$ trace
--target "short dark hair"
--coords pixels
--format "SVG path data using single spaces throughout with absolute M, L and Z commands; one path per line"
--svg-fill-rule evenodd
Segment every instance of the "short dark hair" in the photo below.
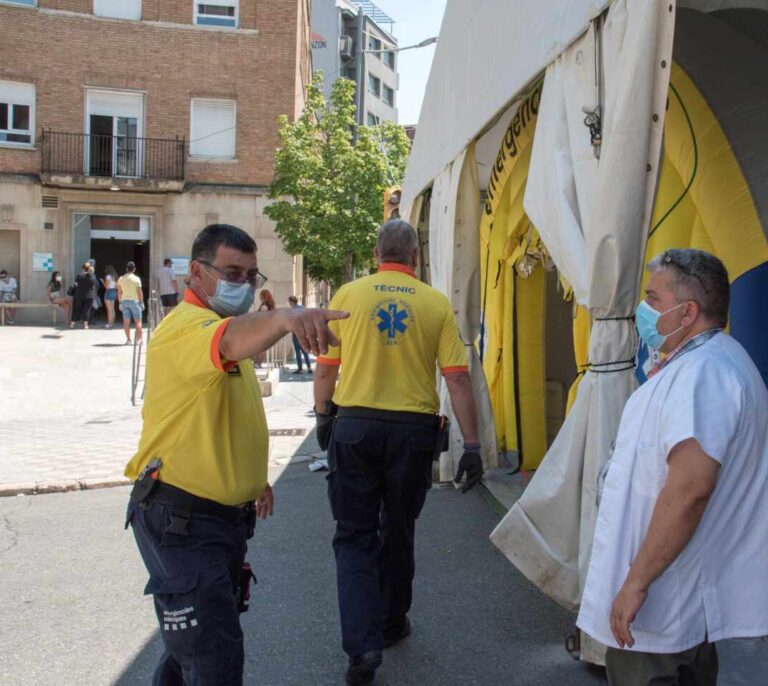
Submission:
M 191 259 L 211 262 L 215 259 L 217 251 L 220 246 L 230 247 L 243 253 L 252 254 L 258 250 L 253 238 L 240 228 L 227 224 L 212 224 L 205 227 L 196 237 L 193 243 L 191 254 Z
M 134 272 L 136 268 L 136 266 L 134 262 L 133 261 L 129 261 L 126 265 L 126 271 L 129 272 Z
M 730 285 L 727 269 L 719 258 L 703 250 L 691 249 L 669 249 L 652 260 L 648 266 L 649 272 L 668 271 L 674 274 L 669 286 L 679 301 L 692 300 L 697 302 L 704 316 L 716 325 L 722 327 L 727 326 L 730 296 Z
M 294 295 L 292 295 L 288 297 L 288 301 L 291 303 L 296 304 L 298 304 L 298 298 Z
M 418 247 L 418 237 L 412 226 L 403 220 L 396 219 L 385 222 L 378 230 L 377 247 L 380 261 L 409 264 L 413 251 Z
M 172 264 L 172 260 L 169 258 L 165 258 L 163 263 L 165 267 L 166 266 L 171 266 Z

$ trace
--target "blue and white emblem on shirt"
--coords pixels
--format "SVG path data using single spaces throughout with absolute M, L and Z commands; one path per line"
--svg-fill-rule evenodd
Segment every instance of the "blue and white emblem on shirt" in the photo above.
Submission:
M 407 302 L 394 298 L 390 298 L 377 303 L 371 311 L 370 320 L 376 327 L 382 341 L 386 345 L 397 345 L 413 323 L 413 314 Z

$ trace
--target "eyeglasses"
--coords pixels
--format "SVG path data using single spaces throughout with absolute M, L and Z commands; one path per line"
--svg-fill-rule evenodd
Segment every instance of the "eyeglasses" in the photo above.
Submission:
M 262 287 L 267 281 L 268 277 L 257 270 L 250 271 L 244 274 L 240 271 L 228 270 L 222 270 L 208 261 L 198 260 L 201 263 L 213 269 L 217 272 L 227 281 L 240 284 L 247 283 L 257 289 Z
M 697 279 L 706 293 L 708 293 L 708 289 L 707 287 L 699 275 L 692 272 L 689 266 L 682 263 L 671 255 L 667 253 L 663 257 L 661 261 L 662 265 L 672 265 L 684 273 L 686 276 Z

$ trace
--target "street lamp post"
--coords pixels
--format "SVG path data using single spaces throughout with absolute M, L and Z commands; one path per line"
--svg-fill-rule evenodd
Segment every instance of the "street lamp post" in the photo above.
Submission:
M 402 47 L 398 47 L 391 43 L 391 48 L 384 48 L 377 50 L 359 49 L 356 68 L 358 76 L 358 100 L 357 104 L 358 118 L 358 124 L 363 125 L 363 90 L 367 85 L 364 81 L 364 77 L 366 72 L 365 65 L 365 55 L 370 54 L 379 54 L 387 52 L 395 53 L 407 50 L 421 48 L 437 43 L 439 37 L 430 37 L 416 44 Z M 362 46 L 366 34 L 364 29 L 358 31 L 358 46 Z
M 365 54 L 389 52 L 395 53 L 396 52 L 401 52 L 407 50 L 425 47 L 437 43 L 438 39 L 437 37 L 431 37 L 420 42 L 420 43 L 409 46 L 374 50 L 362 50 L 360 54 Z

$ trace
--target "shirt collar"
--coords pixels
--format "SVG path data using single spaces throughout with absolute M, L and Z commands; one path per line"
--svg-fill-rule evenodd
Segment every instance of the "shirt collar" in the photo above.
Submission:
M 405 265 L 398 263 L 381 263 L 378 268 L 378 272 L 384 272 L 391 271 L 403 273 L 415 278 L 416 278 L 415 271 L 411 268 Z
M 194 292 L 190 287 L 185 289 L 183 298 L 184 302 L 186 302 L 197 307 L 205 308 L 206 309 L 210 309 Z

